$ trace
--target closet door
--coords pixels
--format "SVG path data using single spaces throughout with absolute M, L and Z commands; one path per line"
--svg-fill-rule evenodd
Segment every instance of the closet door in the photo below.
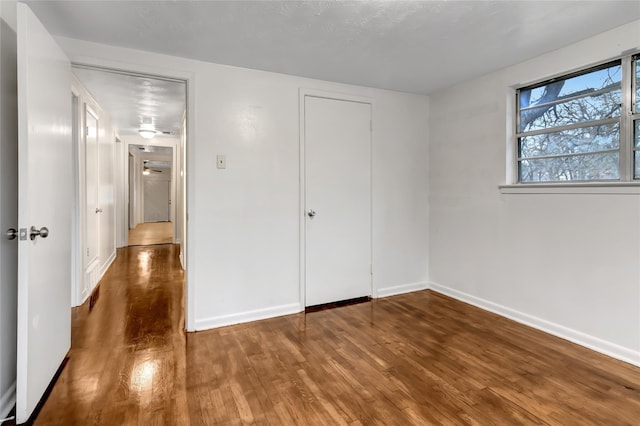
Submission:
M 304 136 L 305 168 L 305 227 L 306 235 L 305 260 L 305 282 L 306 306 L 310 306 L 371 295 L 371 104 L 351 101 L 310 96 L 305 96 L 305 132 Z
M 84 119 L 85 125 L 85 153 L 86 169 L 85 173 L 86 197 L 86 217 L 85 252 L 85 270 L 91 268 L 94 263 L 99 261 L 100 234 L 101 216 L 102 212 L 99 201 L 99 142 L 98 138 L 99 132 L 99 122 L 97 113 L 92 110 L 89 106 L 85 106 L 85 115 Z M 92 289 L 84 289 L 89 291 Z

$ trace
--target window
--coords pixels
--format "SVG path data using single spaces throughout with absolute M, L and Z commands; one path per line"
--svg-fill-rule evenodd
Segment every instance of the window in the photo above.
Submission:
M 517 90 L 517 170 L 519 183 L 608 181 L 625 182 L 640 178 L 640 60 L 639 56 L 627 57 L 592 68 L 553 79 Z
M 633 124 L 634 144 L 634 179 L 640 179 L 640 55 L 635 55 L 633 62 L 633 90 L 632 92 L 633 114 L 634 126 Z

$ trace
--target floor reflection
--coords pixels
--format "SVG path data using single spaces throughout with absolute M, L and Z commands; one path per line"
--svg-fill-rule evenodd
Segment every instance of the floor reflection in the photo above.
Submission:
M 73 309 L 72 346 L 68 363 L 36 420 L 37 425 L 101 424 L 106 425 L 143 424 L 186 424 L 186 397 L 176 399 L 176 393 L 184 392 L 184 350 L 174 350 L 176 346 L 184 347 L 186 343 L 184 328 L 184 274 L 180 266 L 177 245 L 157 245 L 119 249 L 115 262 L 100 283 L 100 297 L 91 312 L 86 305 Z

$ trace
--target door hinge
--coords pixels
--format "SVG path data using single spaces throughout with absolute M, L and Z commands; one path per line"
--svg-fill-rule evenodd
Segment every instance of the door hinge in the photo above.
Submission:
M 86 250 L 86 256 L 89 257 L 90 253 L 90 251 L 88 247 Z
M 373 275 L 373 268 L 371 263 L 370 266 L 370 275 Z
M 85 137 L 88 137 L 89 135 L 89 127 L 87 126 L 85 126 Z

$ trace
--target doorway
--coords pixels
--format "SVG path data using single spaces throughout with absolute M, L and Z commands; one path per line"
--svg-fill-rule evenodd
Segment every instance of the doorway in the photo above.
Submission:
M 17 84 L 17 131 L 18 199 L 19 212 L 15 234 L 18 240 L 17 349 L 16 381 L 17 421 L 22 423 L 28 420 L 55 374 L 62 366 L 70 345 L 71 324 L 69 296 L 72 295 L 72 305 L 82 305 L 95 287 L 85 288 L 86 283 L 93 283 L 84 264 L 72 275 L 71 271 L 85 256 L 97 258 L 98 265 L 90 271 L 101 278 L 116 256 L 116 246 L 122 247 L 124 231 L 128 231 L 126 203 L 128 178 L 126 164 L 128 157 L 124 139 L 142 138 L 141 130 L 151 130 L 160 137 L 173 137 L 172 148 L 180 148 L 178 155 L 183 156 L 185 148 L 186 116 L 186 80 L 174 81 L 181 92 L 180 111 L 175 115 L 176 132 L 160 127 L 164 116 L 151 108 L 156 104 L 144 102 L 144 94 L 154 93 L 152 82 L 133 91 L 142 101 L 134 103 L 150 121 L 134 119 L 135 131 L 127 132 L 130 123 L 118 119 L 121 111 L 108 108 L 109 102 L 83 77 L 80 91 L 73 87 L 76 80 L 70 72 L 81 74 L 70 62 L 53 38 L 26 5 L 19 3 L 17 7 Z M 94 223 L 100 234 L 95 239 L 87 229 L 89 214 L 101 215 Z M 117 84 L 105 86 L 117 93 Z M 178 191 L 183 200 L 185 187 L 181 186 Z M 105 109 L 93 108 L 94 100 Z M 187 208 L 181 208 L 178 215 L 184 215 Z M 178 319 L 173 325 L 183 327 Z M 75 277 L 73 293 L 70 285 Z M 2 212 L 2 221 L 9 217 Z
M 173 165 L 173 148 L 169 147 L 152 145 L 129 145 L 129 162 L 130 184 L 129 198 L 130 210 L 135 213 L 129 223 L 128 246 L 166 244 L 172 244 L 174 240 L 174 232 L 176 213 L 174 206 L 176 176 Z
M 303 178 L 302 189 L 303 217 L 302 244 L 303 262 L 302 266 L 304 288 L 301 293 L 305 295 L 304 303 L 307 307 L 370 296 L 372 292 L 371 233 L 371 104 L 365 100 L 302 93 L 301 141 Z
M 91 207 L 89 203 L 92 193 L 85 194 L 86 206 L 81 224 L 85 242 L 80 252 L 86 256 L 88 245 L 87 236 L 93 234 L 90 228 L 93 212 L 107 211 L 101 204 L 107 195 L 112 215 L 96 214 L 99 246 L 97 267 L 88 279 L 86 270 L 80 277 L 91 284 L 83 286 L 91 293 L 116 256 L 117 249 L 133 245 L 162 244 L 177 244 L 181 259 L 185 258 L 186 230 L 184 226 L 186 215 L 186 163 L 184 159 L 186 150 L 187 108 L 187 81 L 178 79 L 81 64 L 71 64 L 74 77 L 86 90 L 87 96 L 96 107 L 82 117 L 84 127 L 89 127 L 97 121 L 98 154 L 97 168 L 90 165 L 91 139 L 83 140 L 83 152 L 79 161 L 85 160 L 82 187 L 98 187 L 98 205 Z M 85 294 L 76 297 L 74 306 L 81 304 L 89 297 Z M 99 182 L 89 186 L 93 174 Z M 111 169 L 111 174 L 103 173 L 103 169 Z M 110 145 L 102 144 L 111 141 Z

